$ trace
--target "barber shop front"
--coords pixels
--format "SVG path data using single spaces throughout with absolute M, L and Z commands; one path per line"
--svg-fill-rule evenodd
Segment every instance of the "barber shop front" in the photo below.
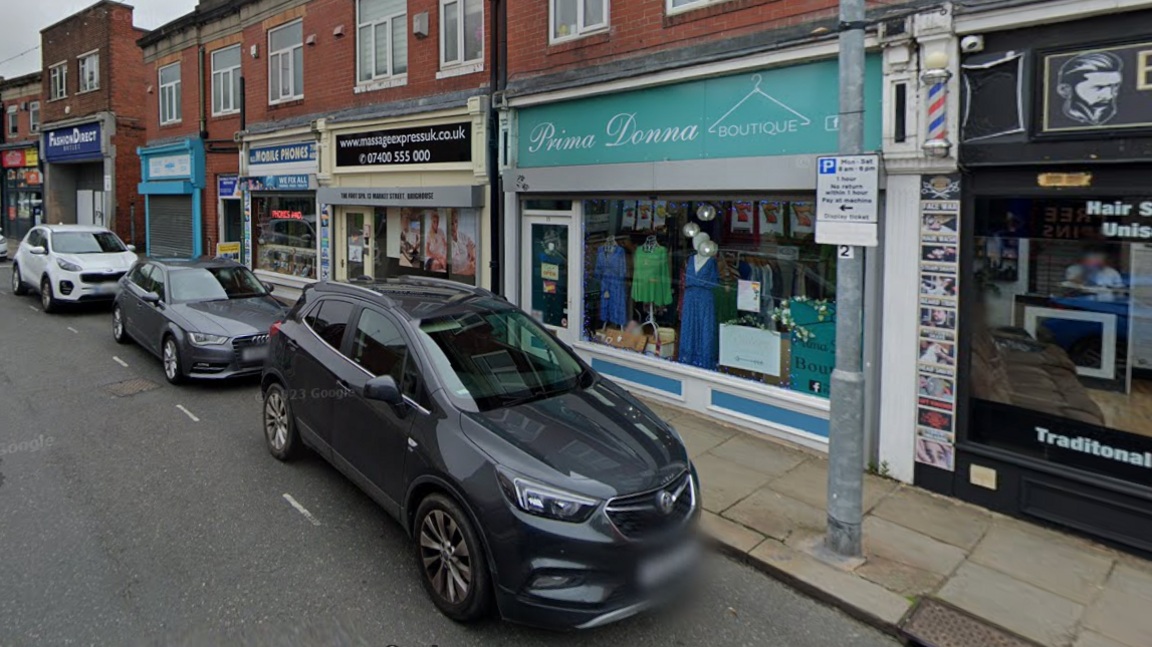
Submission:
M 581 353 L 595 369 L 641 394 L 822 450 L 827 444 L 831 371 L 835 364 L 837 249 L 815 242 L 816 156 L 837 151 L 837 63 L 833 60 L 789 64 L 803 53 L 793 52 L 771 60 L 733 62 L 729 74 L 658 86 L 640 79 L 631 90 L 558 101 L 545 95 L 515 98 L 515 167 L 505 173 L 504 186 L 516 192 L 505 231 L 515 231 L 519 284 L 504 288 L 525 309 Z M 880 149 L 880 60 L 870 55 L 867 67 L 866 147 Z
M 964 198 L 959 212 L 938 208 L 948 200 L 928 200 L 923 223 L 936 227 L 921 248 L 924 269 L 942 268 L 941 273 L 921 272 L 922 325 L 916 451 L 916 483 L 1001 511 L 1070 528 L 1132 550 L 1152 551 L 1152 191 L 1146 153 L 1152 146 L 1152 102 L 1146 82 L 1152 15 L 1146 12 L 1064 25 L 986 35 L 986 51 L 963 58 L 962 71 L 966 100 L 959 155 L 964 174 L 954 182 L 926 179 L 924 195 L 958 189 Z M 958 268 L 959 285 L 933 281 L 949 267 Z

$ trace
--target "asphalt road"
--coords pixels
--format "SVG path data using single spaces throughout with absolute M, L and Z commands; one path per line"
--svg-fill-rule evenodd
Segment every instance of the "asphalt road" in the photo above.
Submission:
M 365 645 L 430 646 L 580 644 L 643 646 L 696 645 L 807 647 L 891 647 L 895 642 L 741 564 L 712 555 L 702 587 L 677 606 L 589 632 L 558 635 L 493 620 L 470 628 L 448 621 L 435 610 L 419 584 L 409 542 L 396 523 L 346 479 L 313 455 L 285 466 L 268 455 L 261 436 L 259 390 L 255 381 L 171 387 L 165 383 L 159 362 L 137 346 L 119 346 L 112 340 L 109 309 L 86 307 L 51 316 L 40 312 L 37 298 L 14 296 L 10 290 L 10 264 L 0 265 L 0 645 Z M 132 379 L 147 379 L 156 388 L 130 396 L 114 397 L 105 387 Z M 287 494 L 312 515 L 310 520 L 288 501 Z

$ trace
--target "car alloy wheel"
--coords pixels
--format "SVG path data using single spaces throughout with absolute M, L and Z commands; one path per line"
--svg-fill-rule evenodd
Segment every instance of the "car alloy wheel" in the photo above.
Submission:
M 41 282 L 40 291 L 42 307 L 44 312 L 49 313 L 54 312 L 56 303 L 55 301 L 51 282 L 49 278 L 45 277 Z
M 442 510 L 434 510 L 424 518 L 420 531 L 420 544 L 422 551 L 425 574 L 437 594 L 445 601 L 451 604 L 459 604 L 468 596 L 472 585 L 472 557 L 466 540 L 460 528 L 452 517 Z
M 113 329 L 114 339 L 119 343 L 123 343 L 127 341 L 124 326 L 122 310 L 119 306 L 115 306 L 113 313 Z
M 169 382 L 175 384 L 181 381 L 179 353 L 175 342 L 172 337 L 168 337 L 164 342 L 163 347 L 163 366 L 165 375 Z
M 268 443 L 277 454 L 283 452 L 288 440 L 288 415 L 282 392 L 279 388 L 269 392 L 265 404 L 265 427 Z
M 18 266 L 13 265 L 12 270 L 12 277 L 11 286 L 13 293 L 19 295 L 22 289 L 22 282 L 21 280 Z

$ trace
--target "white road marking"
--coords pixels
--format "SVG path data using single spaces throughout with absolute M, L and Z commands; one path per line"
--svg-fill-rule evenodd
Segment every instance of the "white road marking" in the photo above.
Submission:
M 317 526 L 321 525 L 319 521 L 305 508 L 288 493 L 284 493 L 283 498 L 293 507 L 314 525 Z
M 67 327 L 68 330 L 76 334 L 79 334 L 79 331 L 72 327 Z
M 114 361 L 123 367 L 126 368 L 128 367 L 128 364 L 118 357 L 114 355 L 113 359 Z
M 186 415 L 194 422 L 200 422 L 200 419 L 182 405 L 176 405 L 176 408 L 183 412 Z
M 32 310 L 36 312 L 40 312 L 40 310 L 38 307 L 29 305 L 28 307 Z

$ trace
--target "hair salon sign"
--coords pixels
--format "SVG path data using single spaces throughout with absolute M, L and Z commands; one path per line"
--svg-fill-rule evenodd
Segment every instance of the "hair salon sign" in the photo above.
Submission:
M 517 163 L 522 168 L 829 153 L 837 151 L 839 86 L 837 62 L 824 61 L 783 68 L 774 68 L 522 109 L 519 113 Z M 865 81 L 865 149 L 880 148 L 881 114 L 881 63 L 879 55 L 867 58 Z
M 1046 134 L 1085 132 L 1152 127 L 1152 41 L 1134 44 L 1052 53 L 1043 56 L 1043 85 L 1042 132 Z

